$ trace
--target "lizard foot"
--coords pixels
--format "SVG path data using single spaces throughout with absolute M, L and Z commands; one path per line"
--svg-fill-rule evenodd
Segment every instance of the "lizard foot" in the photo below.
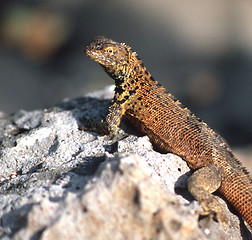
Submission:
M 88 119 L 84 117 L 83 116 L 81 120 L 84 124 L 84 126 L 82 126 L 78 129 L 82 130 L 94 132 L 96 132 L 103 135 L 107 135 L 110 134 L 107 123 L 106 122 L 102 120 L 101 122 L 97 123 L 92 120 Z
M 201 205 L 203 209 L 204 210 L 200 212 L 199 215 L 204 216 L 208 215 L 211 219 L 215 219 L 223 225 L 227 225 L 228 223 L 228 219 L 226 213 L 225 213 L 223 208 L 218 201 L 215 196 L 211 196 L 211 198 L 203 200 L 201 203 Z

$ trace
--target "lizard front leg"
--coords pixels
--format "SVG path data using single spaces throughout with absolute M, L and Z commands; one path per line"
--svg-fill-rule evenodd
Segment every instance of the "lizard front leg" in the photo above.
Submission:
M 112 101 L 112 103 L 109 108 L 107 116 L 105 122 L 104 120 L 100 121 L 102 122 L 96 123 L 93 121 L 88 119 L 84 119 L 85 123 L 85 127 L 80 128 L 83 130 L 85 130 L 97 132 L 101 134 L 106 135 L 113 134 L 118 128 L 120 124 L 122 116 L 124 112 L 122 107 L 119 103 Z
M 192 174 L 188 181 L 188 190 L 196 200 L 200 202 L 202 207 L 204 211 L 199 214 L 202 215 L 208 215 L 212 217 L 216 216 L 216 219 L 223 224 L 227 224 L 227 218 L 225 213 L 223 209 L 216 198 L 212 193 L 216 191 L 220 187 L 222 179 L 222 175 L 221 173 L 214 164 L 208 164 L 208 165 L 199 169 Z

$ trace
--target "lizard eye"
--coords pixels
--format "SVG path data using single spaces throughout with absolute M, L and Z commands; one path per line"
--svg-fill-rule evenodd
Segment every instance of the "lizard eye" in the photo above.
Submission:
M 114 52 L 112 47 L 107 47 L 105 50 L 106 53 L 111 55 L 112 53 L 113 55 L 113 51 Z

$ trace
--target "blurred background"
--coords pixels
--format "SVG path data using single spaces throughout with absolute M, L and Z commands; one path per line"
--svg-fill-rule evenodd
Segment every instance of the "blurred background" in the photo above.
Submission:
M 127 43 L 138 53 L 153 76 L 197 115 L 224 136 L 236 151 L 239 158 L 247 160 L 247 165 L 252 163 L 252 27 L 252 1 L 244 0 L 208 0 L 204 1 L 196 0 L 183 0 L 179 1 L 165 0 L 116 0 L 70 0 L 53 1 L 43 0 L 23 0 L 9 1 L 0 1 L 0 111 L 12 113 L 21 109 L 28 110 L 49 107 L 61 102 L 65 98 L 74 98 L 114 83 L 100 67 L 83 54 L 83 48 L 97 35 L 103 35 L 117 41 Z

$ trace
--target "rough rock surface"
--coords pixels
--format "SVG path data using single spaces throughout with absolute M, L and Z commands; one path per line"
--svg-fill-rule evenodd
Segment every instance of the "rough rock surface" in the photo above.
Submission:
M 251 239 L 251 234 L 234 210 L 223 199 L 219 199 L 229 218 L 229 224 L 225 226 L 207 218 L 199 218 L 198 213 L 201 209 L 188 193 L 186 189 L 186 180 L 191 173 L 185 162 L 174 154 L 161 154 L 154 150 L 147 136 L 142 136 L 124 119 L 119 130 L 112 136 L 101 136 L 97 133 L 81 131 L 80 128 L 83 124 L 81 120 L 82 116 L 93 119 L 98 121 L 105 116 L 109 101 L 113 94 L 113 87 L 107 88 L 74 100 L 66 100 L 61 104 L 50 109 L 31 111 L 32 112 L 20 111 L 12 115 L 0 114 L 0 239 L 14 239 L 143 239 Z

